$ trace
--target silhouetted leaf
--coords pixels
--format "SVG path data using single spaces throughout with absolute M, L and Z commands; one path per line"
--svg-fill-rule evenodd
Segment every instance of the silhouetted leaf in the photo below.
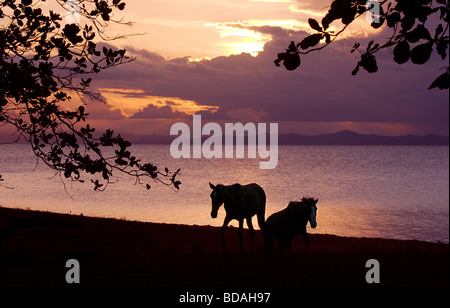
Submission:
M 387 16 L 387 23 L 388 27 L 393 28 L 400 20 L 401 16 L 399 12 L 394 12 Z
M 303 39 L 300 45 L 302 49 L 307 49 L 311 47 L 313 47 L 318 44 L 323 37 L 323 34 L 313 34 Z
M 69 178 L 71 176 L 72 170 L 68 169 L 66 169 L 64 173 L 65 178 Z
M 329 26 L 333 20 L 331 16 L 329 15 L 331 14 L 326 14 L 326 15 L 322 20 L 322 25 L 324 30 L 328 29 Z
M 432 44 L 428 43 L 424 44 L 422 44 L 417 46 L 411 50 L 410 55 L 411 61 L 415 64 L 421 65 L 422 64 L 426 63 L 429 59 L 431 55 L 432 51 Z
M 77 35 L 80 31 L 80 28 L 75 24 L 68 24 L 64 27 L 63 32 L 64 34 L 67 38 L 73 45 L 77 45 L 78 43 L 83 42 L 83 38 L 81 36 Z
M 406 34 L 406 39 L 411 43 L 415 43 L 419 41 L 421 39 L 425 39 L 431 41 L 432 39 L 430 34 L 428 30 L 422 25 L 418 25 L 415 29 L 411 31 Z
M 364 69 L 370 73 L 374 73 L 378 71 L 378 68 L 376 58 L 371 54 L 363 54 L 361 57 L 361 62 L 360 60 L 359 65 L 363 67 Z
M 409 44 L 405 39 L 397 44 L 393 51 L 394 55 L 394 61 L 399 64 L 403 64 L 405 63 L 409 60 L 410 54 L 410 48 Z
M 351 51 L 351 53 L 354 53 L 357 49 L 358 51 L 359 46 L 360 48 L 360 43 L 355 43 Z
M 377 29 L 381 27 L 384 23 L 386 20 L 387 19 L 383 16 L 379 16 L 378 18 L 374 18 L 374 19 L 371 24 L 372 28 Z
M 288 48 L 288 52 L 296 52 L 297 50 L 297 48 L 294 42 L 295 41 L 291 41 L 291 42 Z
M 433 38 L 438 39 L 438 37 L 443 31 L 443 25 L 441 24 L 439 24 L 435 31 L 435 37 Z
M 359 71 L 360 66 L 359 63 L 353 71 L 352 70 L 352 75 L 355 76 Z
M 289 53 L 291 54 L 287 54 L 283 63 L 284 65 L 287 70 L 292 71 L 296 69 L 300 66 L 301 62 L 300 56 L 296 53 Z
M 179 190 L 180 188 L 178 187 L 182 184 L 181 183 L 180 181 L 175 181 L 173 184 L 176 189 Z
M 343 16 L 342 17 L 342 23 L 346 25 L 350 24 L 355 18 L 355 17 L 357 13 L 356 7 L 352 7 L 354 8 L 348 8 L 342 11 Z
M 445 89 L 449 89 L 450 81 L 450 76 L 448 70 L 447 72 L 441 75 L 432 83 L 428 89 L 438 88 L 441 90 Z
M 447 55 L 448 44 L 448 40 L 446 41 L 443 39 L 441 39 L 437 41 L 436 45 L 436 49 L 439 55 L 441 56 L 442 60 L 445 60 Z
M 319 24 L 315 19 L 310 18 L 309 17 L 308 22 L 311 28 L 317 31 L 322 32 L 322 28 Z
M 409 15 L 407 15 L 402 19 L 401 26 L 404 31 L 408 31 L 409 30 L 414 26 L 415 22 L 415 18 Z

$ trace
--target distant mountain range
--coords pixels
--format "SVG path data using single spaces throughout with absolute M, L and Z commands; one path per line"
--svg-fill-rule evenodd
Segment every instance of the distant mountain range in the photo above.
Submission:
M 332 134 L 324 134 L 312 136 L 308 136 L 295 134 L 287 134 L 279 136 L 279 144 L 290 145 L 449 145 L 449 136 L 444 136 L 432 134 L 423 136 L 414 135 L 394 136 L 396 137 L 386 136 L 382 136 L 371 134 L 361 134 L 351 131 L 345 130 Z
M 371 134 L 360 134 L 349 130 L 345 130 L 336 133 L 315 135 L 287 134 L 279 134 L 279 145 L 430 145 L 449 146 L 449 137 L 445 136 L 432 134 L 423 136 L 413 135 L 395 136 L 397 137 L 386 136 L 382 136 Z M 177 136 L 150 135 L 146 136 L 123 134 L 123 137 L 126 138 L 136 144 L 170 144 Z M 202 138 L 205 140 L 209 137 L 207 136 Z
M 415 135 L 409 135 L 390 137 L 392 136 L 383 136 L 371 134 L 361 134 L 347 130 L 335 133 L 315 135 L 287 134 L 279 134 L 279 145 L 426 145 L 449 146 L 449 136 L 437 135 L 433 134 L 421 136 Z M 127 134 L 125 133 L 121 136 L 135 144 L 170 144 L 177 136 L 151 135 L 143 135 Z M 0 142 L 12 141 L 12 137 L 0 136 Z M 207 135 L 203 140 L 209 138 Z M 19 142 L 24 144 L 24 141 Z

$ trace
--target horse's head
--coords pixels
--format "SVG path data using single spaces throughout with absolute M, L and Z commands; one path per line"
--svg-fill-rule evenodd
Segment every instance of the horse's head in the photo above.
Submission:
M 306 204 L 307 205 L 308 213 L 308 220 L 310 223 L 311 228 L 316 228 L 317 226 L 316 218 L 317 212 L 317 207 L 316 205 L 318 201 L 318 199 L 308 198 L 303 198 L 302 202 Z
M 223 192 L 224 186 L 220 184 L 215 186 L 213 184 L 209 183 L 210 186 L 213 191 L 212 192 L 210 196 L 211 196 L 212 206 L 211 216 L 212 218 L 216 218 L 220 207 L 224 202 L 224 194 Z

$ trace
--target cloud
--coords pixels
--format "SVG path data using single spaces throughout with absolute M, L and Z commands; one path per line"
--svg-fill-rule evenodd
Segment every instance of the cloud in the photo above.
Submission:
M 130 89 L 124 89 L 106 88 L 100 88 L 99 91 L 104 92 L 117 93 L 127 95 L 131 95 L 129 96 L 136 95 L 140 95 L 146 93 L 142 90 Z
M 189 115 L 183 112 L 173 111 L 171 107 L 169 106 L 156 106 L 151 104 L 144 108 L 140 111 L 131 116 L 130 119 L 180 119 L 187 118 Z
M 121 120 L 126 118 L 126 117 L 121 110 L 107 103 L 106 98 L 100 94 L 94 94 L 94 96 L 83 95 L 82 101 L 85 105 L 86 112 L 89 114 L 89 120 Z
M 448 125 L 448 92 L 427 90 L 428 85 L 439 75 L 439 69 L 444 65 L 435 54 L 428 64 L 423 66 L 408 64 L 400 66 L 393 62 L 392 50 L 377 54 L 379 73 L 369 74 L 363 70 L 355 77 L 350 74 L 358 60 L 349 52 L 355 41 L 350 39 L 336 42 L 324 50 L 306 55 L 302 55 L 302 64 L 298 70 L 290 72 L 273 64 L 277 54 L 287 48 L 291 40 L 297 40 L 308 33 L 267 26 L 251 26 L 254 31 L 258 30 L 273 36 L 272 40 L 264 45 L 264 50 L 254 57 L 246 53 L 193 62 L 187 58 L 169 59 L 147 51 L 134 48 L 128 48 L 129 53 L 137 57 L 136 61 L 109 71 L 105 71 L 96 82 L 103 88 L 113 88 L 138 89 L 147 95 L 151 93 L 154 97 L 167 98 L 159 101 L 173 101 L 170 97 L 192 102 L 199 106 L 218 106 L 217 112 L 199 111 L 205 120 L 235 122 L 264 121 L 268 122 L 389 123 L 403 123 L 405 127 L 427 127 L 429 132 L 442 132 Z M 173 111 L 182 112 L 173 106 L 159 109 L 147 102 L 132 119 L 159 116 L 166 116 L 172 119 L 177 116 Z M 383 41 L 384 37 L 380 35 L 371 37 Z M 362 47 L 368 40 L 360 39 Z
M 233 109 L 226 112 L 227 117 L 233 120 L 237 120 L 241 122 L 254 122 L 252 123 L 260 122 L 268 116 L 268 113 L 260 110 L 255 109 L 250 107 L 251 108 L 237 109 Z

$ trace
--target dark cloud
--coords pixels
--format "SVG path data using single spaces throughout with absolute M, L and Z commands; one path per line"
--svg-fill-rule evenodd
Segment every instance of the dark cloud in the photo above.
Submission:
M 256 58 L 247 54 L 235 55 L 196 62 L 191 62 L 186 58 L 168 60 L 159 55 L 143 50 L 128 48 L 129 53 L 137 57 L 136 61 L 100 75 L 98 83 L 104 83 L 105 87 L 138 88 L 155 96 L 168 97 L 178 97 L 185 100 L 192 100 L 202 105 L 219 106 L 219 111 L 214 114 L 203 112 L 204 118 L 212 120 L 239 121 L 260 119 L 267 122 L 296 121 L 343 122 L 347 121 L 360 122 L 402 123 L 419 126 L 434 127 L 436 131 L 448 130 L 449 113 L 448 91 L 426 90 L 432 81 L 440 74 L 439 69 L 445 65 L 435 54 L 427 65 L 418 66 L 412 64 L 398 65 L 393 61 L 392 51 L 386 51 L 378 55 L 379 73 L 369 74 L 363 70 L 355 77 L 350 74 L 358 60 L 350 51 L 354 41 L 349 39 L 338 41 L 322 51 L 301 56 L 302 64 L 298 70 L 290 72 L 281 67 L 275 67 L 274 63 L 277 53 L 284 51 L 292 40 L 299 41 L 306 33 L 289 31 L 274 27 L 252 27 L 253 30 L 273 35 L 273 40 L 266 44 L 264 50 Z M 173 116 L 169 107 L 159 110 L 154 106 L 150 106 L 132 118 L 154 117 L 153 113 L 158 115 Z M 379 36 L 383 41 L 383 32 Z

